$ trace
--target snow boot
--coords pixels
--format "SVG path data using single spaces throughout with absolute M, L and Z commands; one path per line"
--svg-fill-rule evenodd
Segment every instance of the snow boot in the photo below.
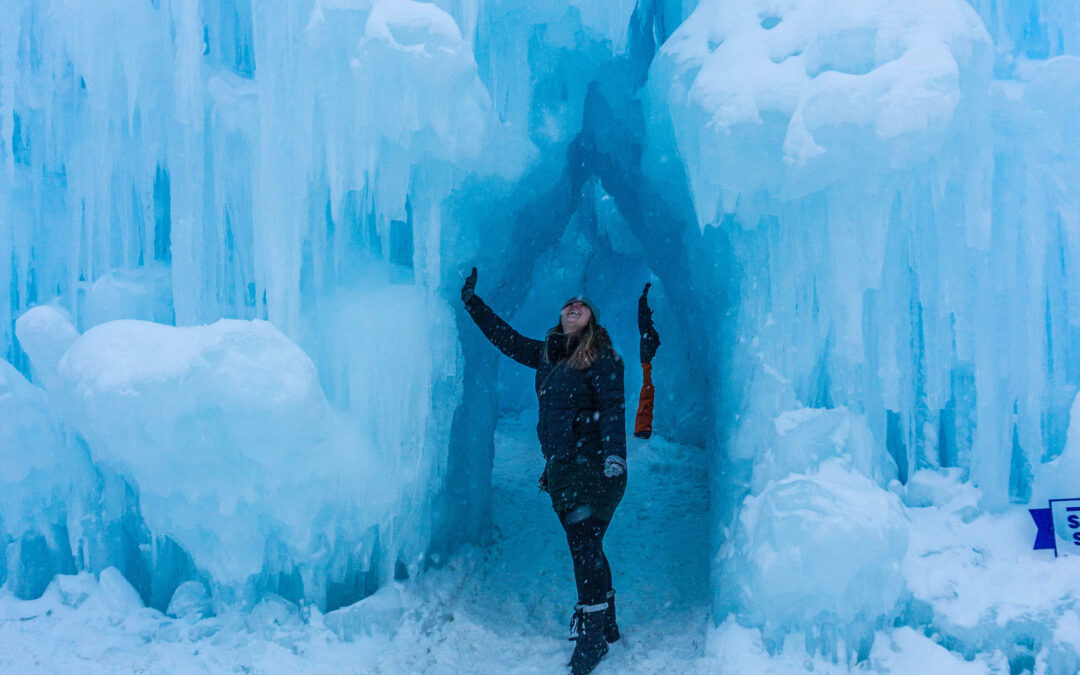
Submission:
M 605 617 L 603 631 L 606 642 L 611 643 L 617 642 L 621 638 L 621 634 L 616 620 L 615 597 L 615 589 L 610 589 L 607 594 L 607 600 L 608 606 L 605 612 Z M 577 605 L 571 619 L 569 641 L 576 641 L 580 634 L 580 628 L 582 620 L 582 616 L 581 605 Z
M 605 602 L 595 605 L 578 605 L 574 616 L 579 617 L 578 624 L 578 632 L 575 648 L 569 664 L 572 675 L 586 675 L 592 672 L 607 653 L 609 648 L 604 636 L 604 629 L 606 621 L 606 613 L 609 603 Z
M 582 605 L 581 604 L 577 604 L 571 617 L 568 641 L 575 641 L 579 639 L 580 635 L 583 613 L 581 609 Z
M 610 589 L 607 594 L 608 607 L 605 613 L 604 634 L 605 640 L 609 643 L 613 643 L 619 640 L 621 636 L 619 628 L 616 620 L 615 597 L 615 589 Z

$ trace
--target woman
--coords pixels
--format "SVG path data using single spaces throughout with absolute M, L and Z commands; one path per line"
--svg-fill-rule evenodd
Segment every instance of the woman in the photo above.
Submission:
M 508 357 L 536 370 L 535 388 L 539 401 L 538 435 L 546 464 L 540 487 L 547 490 L 567 537 L 574 568 L 578 599 L 571 628 L 577 627 L 577 642 L 570 664 L 572 674 L 581 675 L 591 672 L 608 651 L 608 643 L 619 639 L 610 569 L 601 542 L 626 486 L 625 397 L 623 387 L 623 363 L 604 328 L 599 325 L 595 306 L 585 297 L 571 298 L 561 309 L 559 322 L 542 341 L 523 337 L 502 320 L 475 294 L 477 271 L 473 268 L 460 293 L 468 312 L 485 336 Z

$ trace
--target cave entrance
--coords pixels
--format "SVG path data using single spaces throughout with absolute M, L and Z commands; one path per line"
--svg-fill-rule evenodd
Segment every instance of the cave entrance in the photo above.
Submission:
M 638 633 L 677 649 L 699 649 L 710 606 L 709 564 L 716 539 L 710 519 L 709 478 L 718 454 L 713 385 L 720 379 L 723 316 L 726 312 L 727 277 L 715 263 L 725 257 L 724 243 L 700 232 L 684 185 L 659 190 L 643 169 L 645 126 L 641 105 L 628 81 L 614 79 L 588 88 L 582 130 L 568 146 L 559 177 L 512 213 L 513 233 L 504 256 L 515 264 L 496 286 L 481 293 L 521 334 L 540 339 L 555 322 L 564 299 L 583 292 L 598 304 L 598 315 L 625 361 L 628 424 L 632 422 L 642 378 L 638 355 L 637 302 L 645 282 L 651 282 L 650 301 L 663 342 L 653 364 L 657 394 L 654 436 L 647 441 L 633 438 L 628 428 L 629 485 L 604 542 L 618 594 L 620 618 Z M 536 409 L 532 371 L 500 358 L 496 391 L 497 412 L 490 500 L 494 535 L 487 564 L 476 582 L 477 603 L 504 606 L 509 613 L 524 606 L 539 632 L 557 631 L 568 618 L 576 597 L 564 536 L 546 496 L 535 488 L 543 463 L 535 433 Z

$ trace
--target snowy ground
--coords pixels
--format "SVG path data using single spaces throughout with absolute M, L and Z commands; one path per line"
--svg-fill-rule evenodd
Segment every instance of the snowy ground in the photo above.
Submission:
M 565 637 L 575 589 L 565 542 L 546 496 L 535 489 L 541 465 L 531 419 L 504 419 L 496 438 L 493 545 L 460 551 L 442 568 L 405 583 L 389 585 L 359 604 L 328 614 L 268 599 L 249 612 L 206 618 L 174 619 L 142 606 L 135 592 L 113 569 L 103 573 L 100 582 L 89 575 L 59 577 L 41 599 L 22 603 L 0 589 L 0 673 L 235 672 L 280 673 L 560 673 L 572 649 Z M 791 634 L 779 652 L 768 654 L 756 629 L 743 628 L 730 619 L 708 634 L 707 492 L 702 451 L 656 439 L 630 442 L 630 485 L 608 535 L 606 548 L 614 570 L 623 637 L 596 673 L 832 673 L 864 672 L 931 675 L 998 673 L 1075 674 L 1080 668 L 1080 557 L 1054 559 L 1050 552 L 1029 550 L 1034 529 L 1023 507 L 1004 514 L 976 516 L 974 490 L 925 475 L 909 484 L 907 495 L 914 533 L 903 568 L 910 597 L 907 621 L 918 626 L 879 630 L 867 661 L 845 663 L 806 653 L 800 634 Z
M 563 535 L 546 496 L 535 488 L 542 465 L 532 419 L 505 419 L 497 434 L 494 476 L 494 545 L 460 552 L 444 568 L 381 591 L 359 605 L 324 616 L 280 602 L 264 602 L 253 611 L 197 620 L 172 619 L 145 607 L 118 575 L 106 574 L 100 583 L 88 575 L 62 578 L 38 601 L 21 602 L 0 591 L 0 672 L 68 672 L 91 673 L 141 672 L 380 673 L 561 673 L 573 647 L 565 638 L 575 595 L 570 561 Z M 708 499 L 703 451 L 655 439 L 648 442 L 631 439 L 629 488 L 605 541 L 615 578 L 623 637 L 597 672 L 683 673 L 719 671 L 705 656 L 708 609 Z

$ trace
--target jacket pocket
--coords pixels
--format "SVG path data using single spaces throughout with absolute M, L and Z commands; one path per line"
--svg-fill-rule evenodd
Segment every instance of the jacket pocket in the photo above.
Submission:
M 548 479 L 549 492 L 554 496 L 570 488 L 574 487 L 579 481 L 580 476 L 577 464 L 573 459 L 552 458 L 547 461 L 546 468 Z

